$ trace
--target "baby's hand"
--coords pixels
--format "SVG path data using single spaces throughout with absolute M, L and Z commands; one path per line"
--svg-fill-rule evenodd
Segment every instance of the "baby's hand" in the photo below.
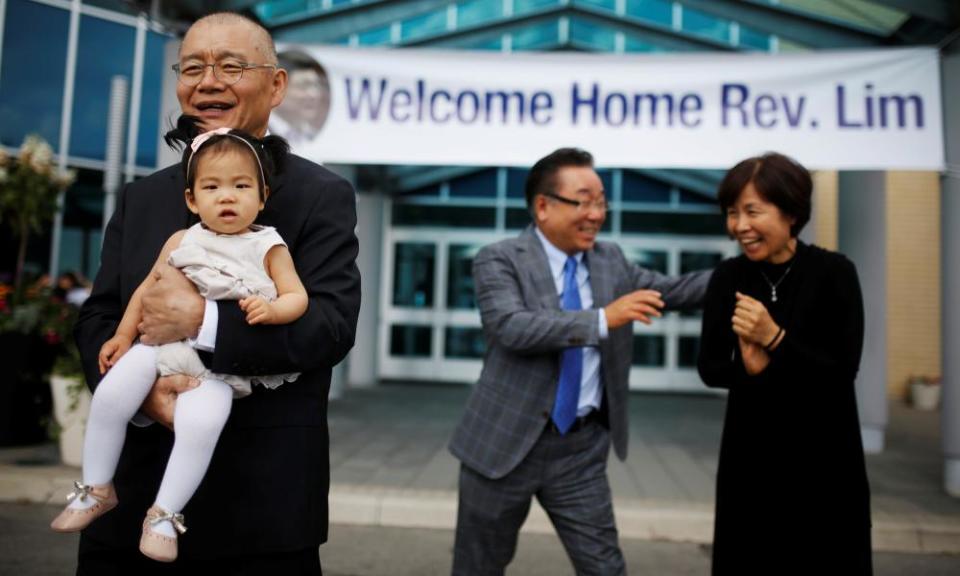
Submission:
M 239 301 L 240 308 L 246 313 L 246 320 L 250 325 L 261 324 L 271 324 L 275 322 L 275 313 L 271 304 L 259 296 L 250 296 Z
M 116 335 L 104 343 L 99 353 L 98 358 L 100 373 L 103 374 L 119 361 L 119 360 L 130 348 L 132 343 L 127 337 Z

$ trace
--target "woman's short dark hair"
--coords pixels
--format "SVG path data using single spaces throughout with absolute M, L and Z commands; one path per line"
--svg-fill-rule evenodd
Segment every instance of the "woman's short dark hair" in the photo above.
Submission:
M 570 166 L 579 167 L 593 167 L 593 156 L 588 152 L 578 148 L 560 148 L 536 162 L 527 175 L 525 186 L 525 196 L 528 209 L 532 212 L 535 195 L 553 192 L 556 184 L 556 174 L 562 168 Z
M 810 219 L 812 187 L 812 179 L 807 169 L 794 160 L 782 154 L 770 152 L 761 156 L 749 158 L 740 162 L 727 172 L 718 188 L 718 199 L 722 213 L 726 214 L 727 209 L 735 203 L 746 186 L 752 182 L 758 194 L 765 200 L 773 204 L 785 215 L 794 219 L 791 229 L 791 236 L 796 237 Z

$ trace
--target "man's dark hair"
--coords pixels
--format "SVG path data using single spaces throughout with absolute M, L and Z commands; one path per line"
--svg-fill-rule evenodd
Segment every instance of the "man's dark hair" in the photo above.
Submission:
M 735 203 L 747 185 L 752 183 L 758 194 L 765 200 L 775 205 L 786 217 L 792 217 L 795 221 L 791 228 L 791 236 L 796 237 L 810 219 L 811 209 L 812 179 L 807 169 L 793 159 L 778 153 L 770 152 L 760 156 L 743 160 L 727 172 L 718 189 L 718 199 L 723 215 Z
M 553 192 L 556 184 L 556 174 L 562 168 L 570 166 L 579 167 L 593 167 L 593 156 L 588 152 L 578 148 L 560 148 L 536 162 L 527 175 L 525 186 L 525 194 L 528 210 L 533 211 L 534 200 L 537 195 Z

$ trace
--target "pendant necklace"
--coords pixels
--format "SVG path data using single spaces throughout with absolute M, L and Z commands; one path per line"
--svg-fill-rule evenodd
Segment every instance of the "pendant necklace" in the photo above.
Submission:
M 767 283 L 771 290 L 771 302 L 778 302 L 777 289 L 778 287 L 788 275 L 792 269 L 793 263 L 791 263 L 780 277 L 775 283 L 770 281 L 766 274 L 761 269 L 760 272 L 764 279 Z

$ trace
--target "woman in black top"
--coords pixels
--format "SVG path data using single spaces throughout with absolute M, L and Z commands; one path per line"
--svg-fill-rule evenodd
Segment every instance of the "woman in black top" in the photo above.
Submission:
M 863 341 L 863 305 L 855 266 L 844 256 L 799 241 L 797 235 L 809 219 L 812 184 L 808 170 L 783 155 L 771 153 L 741 162 L 726 174 L 718 194 L 729 234 L 739 242 L 744 254 L 721 263 L 713 274 L 706 297 L 698 368 L 702 379 L 710 387 L 730 389 L 717 477 L 713 574 L 842 574 L 846 576 L 872 574 L 869 494 L 854 387 Z

